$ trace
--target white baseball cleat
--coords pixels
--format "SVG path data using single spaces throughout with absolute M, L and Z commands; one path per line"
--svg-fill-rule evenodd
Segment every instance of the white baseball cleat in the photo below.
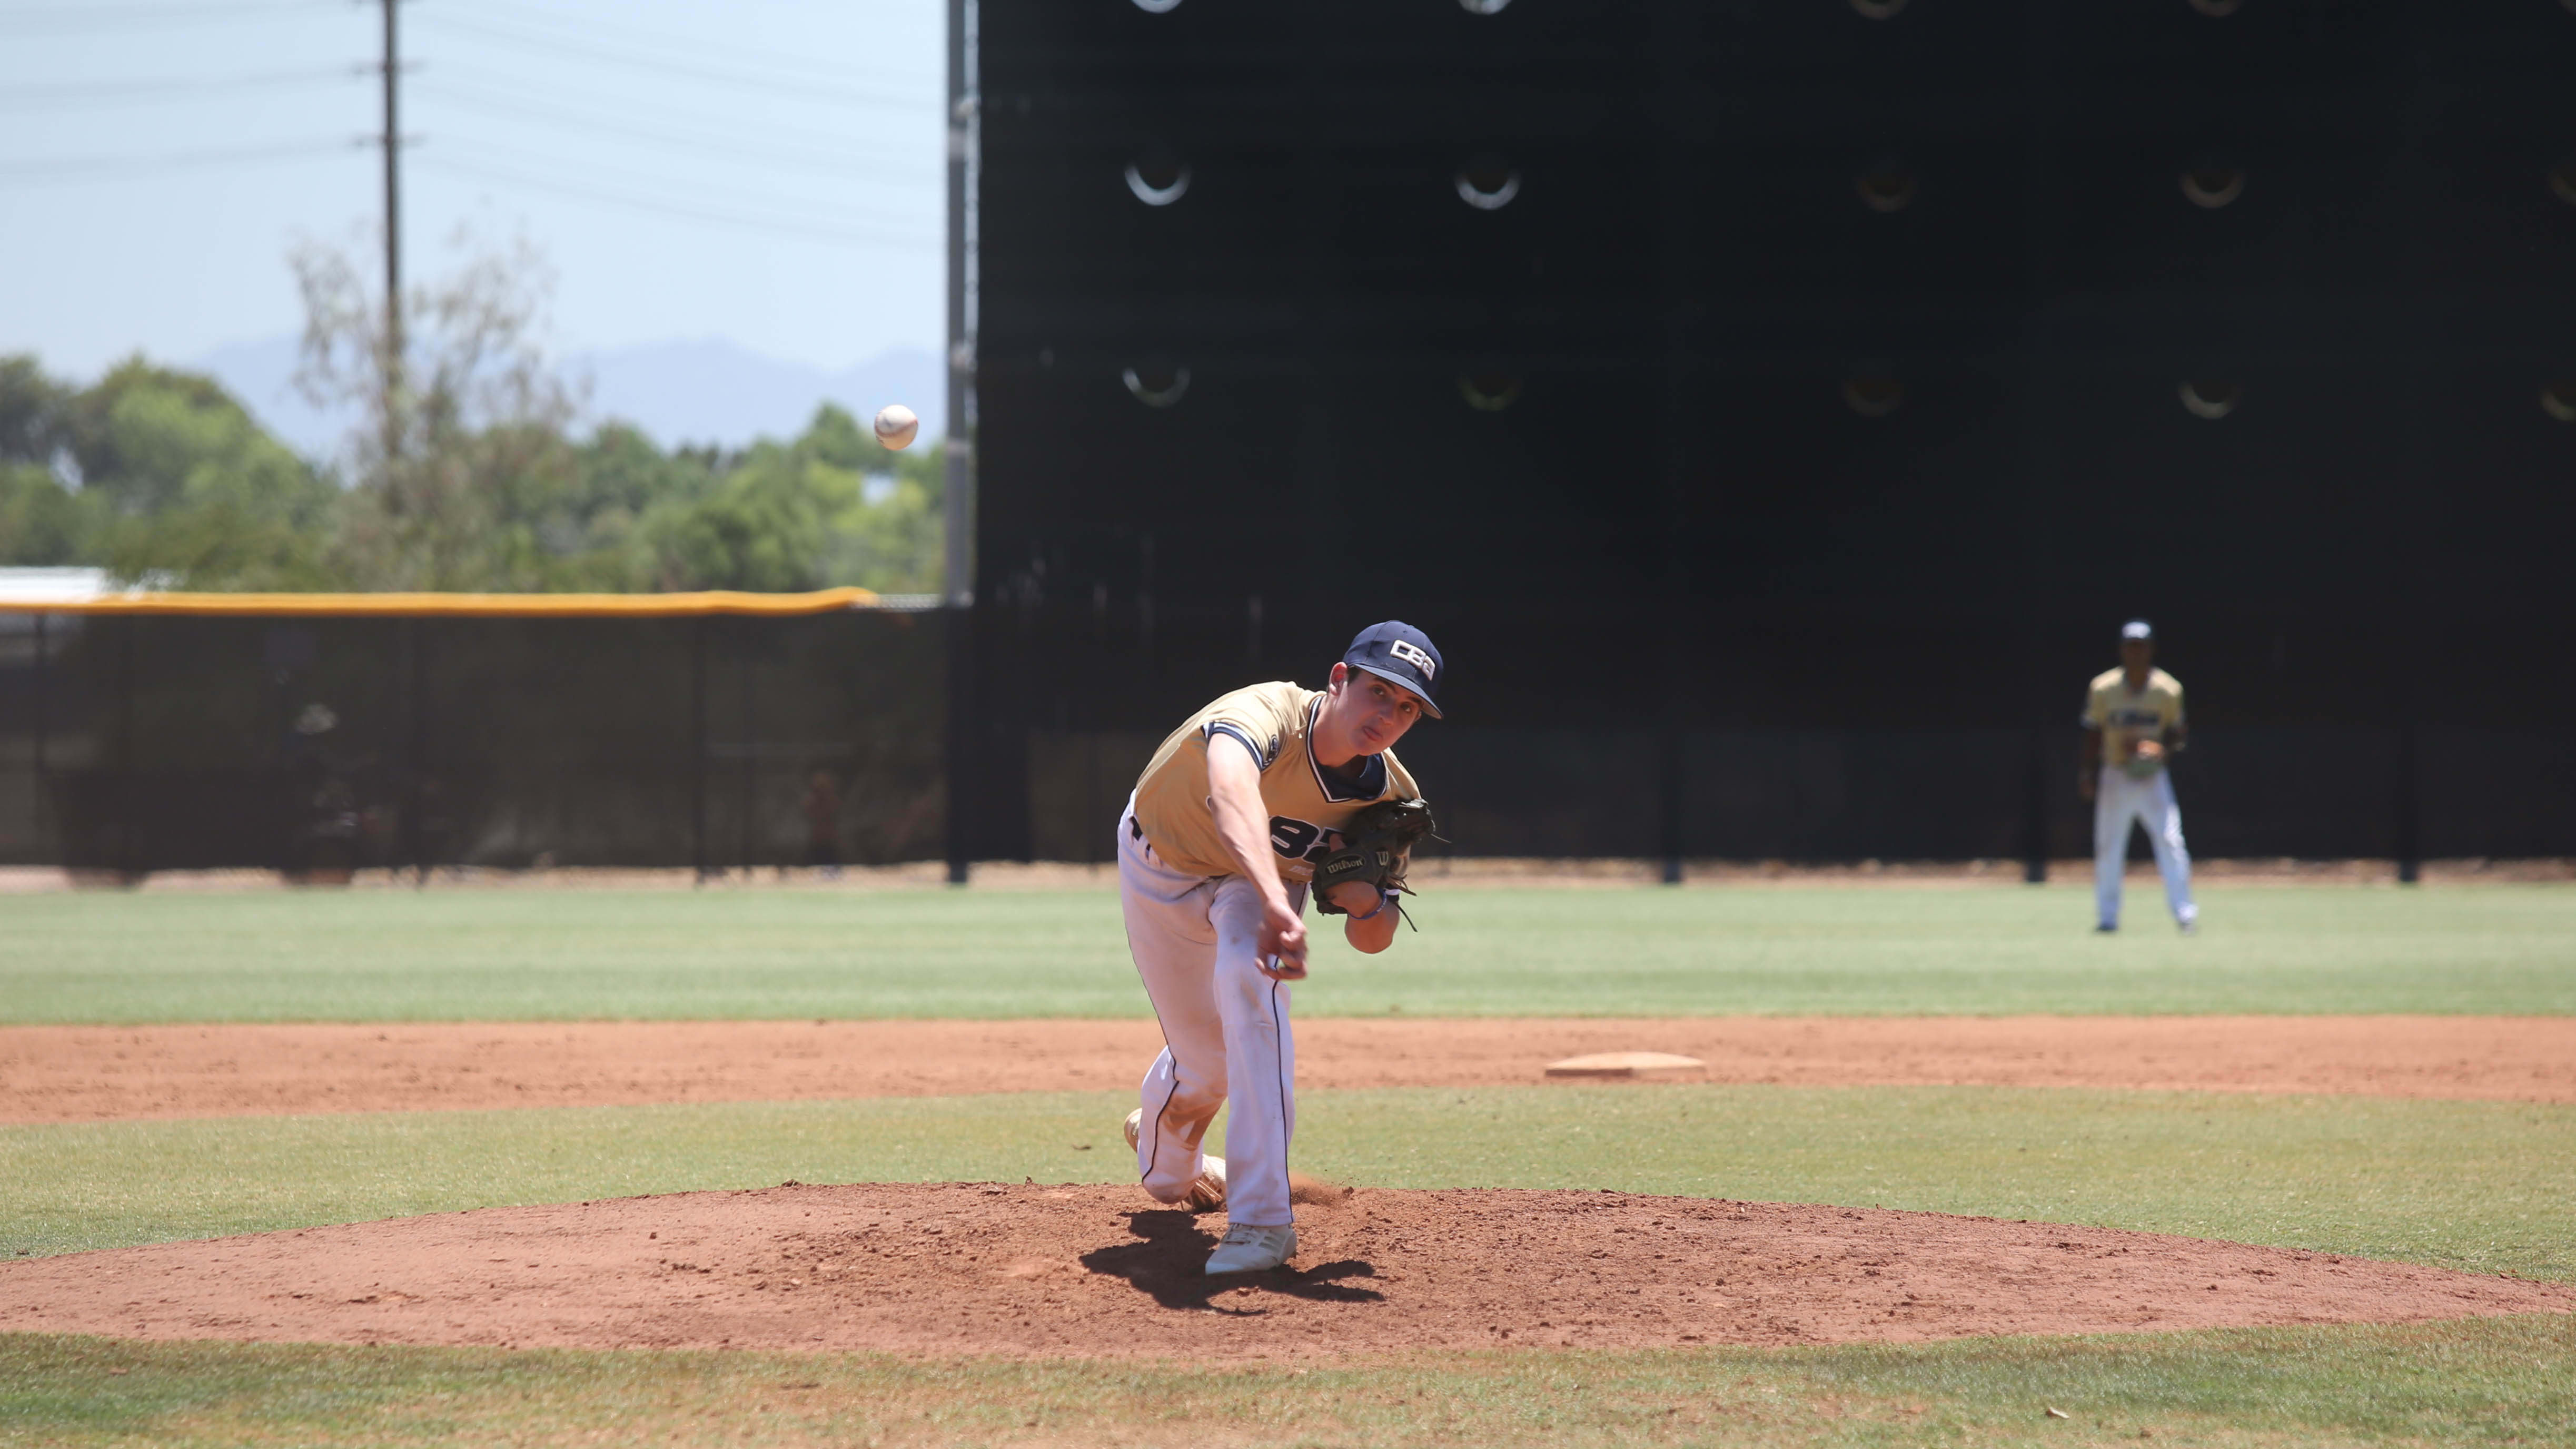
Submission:
M 1203 1157 L 1202 1170 L 1192 1183 L 1183 1201 L 1195 1212 L 1213 1211 L 1223 1207 L 1226 1199 L 1226 1164 L 1223 1158 L 1211 1155 Z M 1137 1148 L 1141 1133 L 1142 1107 L 1131 1111 L 1123 1124 L 1123 1134 L 1131 1152 Z
M 1206 1264 L 1206 1274 L 1213 1275 L 1259 1271 L 1280 1267 L 1296 1253 L 1297 1242 L 1293 1225 L 1264 1227 L 1242 1224 L 1231 1225 L 1225 1236 Z

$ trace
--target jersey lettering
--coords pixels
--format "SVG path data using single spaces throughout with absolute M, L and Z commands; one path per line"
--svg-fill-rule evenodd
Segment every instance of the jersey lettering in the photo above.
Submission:
M 1323 832 L 1321 828 L 1311 823 L 1286 817 L 1274 816 L 1270 821 L 1271 842 L 1276 853 L 1283 857 L 1300 858 L 1319 840 Z
M 1270 821 L 1271 842 L 1276 853 L 1285 858 L 1315 861 L 1330 853 L 1334 846 L 1337 833 L 1308 822 L 1287 817 L 1273 816 Z
M 1210 806 L 1209 760 L 1234 746 L 1213 741 L 1213 733 L 1238 734 L 1261 745 L 1250 751 L 1262 765 L 1256 818 L 1269 838 L 1269 859 L 1284 882 L 1308 881 L 1314 864 L 1345 843 L 1335 828 L 1383 793 L 1410 797 L 1420 793 L 1390 750 L 1369 767 L 1371 788 L 1345 798 L 1312 761 L 1308 738 L 1321 696 L 1287 681 L 1276 681 L 1221 695 L 1165 739 L 1136 781 L 1135 818 L 1159 859 L 1182 873 L 1211 878 L 1233 874 L 1245 867 L 1231 856 Z

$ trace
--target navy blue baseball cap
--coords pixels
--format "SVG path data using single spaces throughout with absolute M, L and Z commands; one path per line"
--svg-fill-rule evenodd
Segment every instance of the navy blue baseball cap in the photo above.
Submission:
M 1363 630 L 1347 649 L 1342 662 L 1354 669 L 1363 670 L 1409 690 L 1422 700 L 1424 712 L 1434 718 L 1442 718 L 1433 690 L 1444 666 L 1440 653 L 1424 631 L 1399 621 L 1386 621 Z

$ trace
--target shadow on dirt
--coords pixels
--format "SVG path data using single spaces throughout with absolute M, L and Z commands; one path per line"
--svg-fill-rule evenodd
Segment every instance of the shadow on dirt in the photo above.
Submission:
M 1360 1260 L 1343 1260 L 1304 1268 L 1290 1267 L 1263 1272 L 1210 1277 L 1204 1272 L 1205 1260 L 1218 1241 L 1192 1214 L 1176 1210 L 1142 1210 L 1129 1213 L 1130 1228 L 1138 1240 L 1082 1254 L 1079 1261 L 1092 1272 L 1123 1278 L 1166 1308 L 1200 1310 L 1239 1316 L 1257 1315 L 1265 1310 L 1215 1301 L 1242 1288 L 1321 1302 L 1378 1302 L 1385 1296 L 1373 1289 L 1348 1285 L 1341 1280 L 1374 1276 L 1374 1265 Z

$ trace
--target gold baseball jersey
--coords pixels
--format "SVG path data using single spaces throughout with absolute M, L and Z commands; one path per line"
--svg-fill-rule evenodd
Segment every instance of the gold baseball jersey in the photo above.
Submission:
M 1134 811 L 1137 824 L 1156 857 L 1177 871 L 1214 877 L 1238 873 L 1222 842 L 1211 810 L 1207 751 L 1213 748 L 1247 749 L 1261 766 L 1259 786 L 1281 879 L 1297 884 L 1312 880 L 1313 863 L 1341 844 L 1338 831 L 1365 807 L 1383 798 L 1417 798 L 1417 786 L 1391 750 L 1362 759 L 1356 782 L 1328 776 L 1311 755 L 1311 730 L 1325 696 L 1290 682 L 1272 682 L 1230 692 L 1201 710 L 1164 741 L 1137 781 Z
M 2176 679 L 2161 669 L 2151 669 L 2144 689 L 2133 692 L 2128 688 L 2122 668 L 2112 668 L 2092 680 L 2082 723 L 2104 734 L 2104 761 L 2115 766 L 2130 763 L 2135 741 L 2162 738 L 2166 731 L 2184 724 L 2183 688 Z

